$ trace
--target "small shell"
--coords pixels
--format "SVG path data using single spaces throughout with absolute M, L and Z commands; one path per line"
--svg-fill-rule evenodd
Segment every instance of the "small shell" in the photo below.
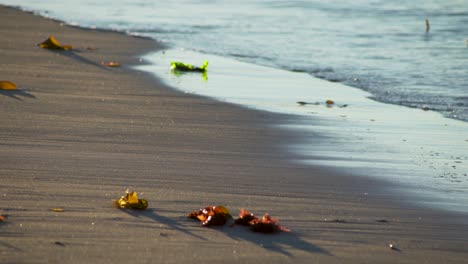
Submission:
M 391 250 L 400 251 L 394 244 L 389 244 L 389 247 Z

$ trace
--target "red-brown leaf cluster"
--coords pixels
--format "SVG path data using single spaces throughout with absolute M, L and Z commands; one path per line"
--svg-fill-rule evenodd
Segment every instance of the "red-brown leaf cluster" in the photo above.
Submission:
M 250 212 L 244 209 L 240 210 L 239 218 L 234 221 L 234 224 L 242 225 L 250 227 L 251 230 L 255 232 L 268 233 L 289 232 L 290 230 L 280 225 L 277 219 L 273 218 L 268 214 L 266 214 L 260 219 L 256 217 Z M 197 211 L 191 212 L 187 217 L 201 221 L 202 226 L 221 226 L 225 224 L 228 220 L 233 219 L 227 208 L 223 206 L 209 206 Z
M 229 219 L 233 219 L 228 210 L 228 209 L 223 206 L 209 206 L 202 209 L 198 211 L 191 212 L 188 216 L 188 218 L 190 218 L 200 220 L 202 225 L 205 226 L 221 226 L 225 224 Z
M 239 218 L 235 220 L 235 224 L 246 225 L 244 226 L 249 226 L 251 230 L 255 232 L 268 233 L 274 233 L 282 231 L 285 232 L 289 232 L 290 230 L 280 225 L 278 220 L 272 217 L 268 214 L 266 214 L 260 219 L 256 217 L 250 212 L 244 209 L 240 210 Z

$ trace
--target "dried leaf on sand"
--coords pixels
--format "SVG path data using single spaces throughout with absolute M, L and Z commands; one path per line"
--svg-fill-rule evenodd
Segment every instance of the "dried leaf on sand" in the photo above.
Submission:
M 256 217 L 250 212 L 244 209 L 241 209 L 239 214 L 239 218 L 235 220 L 235 224 L 243 225 L 246 226 L 250 226 L 250 222 L 253 220 L 258 220 L 258 218 Z
M 16 84 L 12 82 L 8 81 L 0 81 L 0 90 L 16 90 L 17 88 Z
M 290 230 L 280 225 L 278 220 L 269 216 L 269 214 L 265 214 L 261 219 L 259 219 L 251 221 L 250 229 L 255 232 L 269 233 L 273 233 L 282 231 L 285 232 L 289 232 Z
M 228 220 L 232 219 L 232 217 L 226 207 L 219 205 L 221 206 L 209 206 L 199 210 L 200 211 L 195 211 L 189 214 L 188 217 L 189 218 L 195 219 L 201 221 L 202 226 L 221 226 L 225 224 Z
M 102 65 L 109 67 L 119 67 L 122 65 L 118 62 L 114 61 L 110 61 L 108 62 L 101 62 L 101 66 Z
M 48 39 L 47 39 L 41 43 L 38 44 L 39 47 L 46 49 L 67 50 L 71 50 L 73 46 L 69 45 L 61 45 L 54 36 L 50 35 Z
M 240 210 L 239 218 L 235 220 L 235 224 L 246 225 L 244 226 L 249 226 L 251 230 L 255 232 L 268 233 L 274 233 L 282 231 L 283 232 L 289 232 L 290 230 L 280 225 L 278 219 L 272 218 L 269 214 L 265 214 L 260 220 L 251 213 L 244 209 Z
M 143 199 L 139 199 L 137 193 L 132 191 L 133 192 L 129 192 L 129 190 L 126 190 L 126 194 L 123 196 L 118 200 L 113 200 L 113 203 L 116 208 L 130 209 L 143 210 L 147 208 L 148 204 L 147 200 Z

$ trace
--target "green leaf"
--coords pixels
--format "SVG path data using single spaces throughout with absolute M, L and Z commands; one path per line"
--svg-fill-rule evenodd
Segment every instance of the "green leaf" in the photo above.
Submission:
M 191 64 L 185 63 L 178 61 L 172 61 L 171 64 L 171 68 L 172 70 L 185 71 L 191 71 L 206 72 L 208 69 L 208 62 L 206 59 L 201 67 L 197 67 Z

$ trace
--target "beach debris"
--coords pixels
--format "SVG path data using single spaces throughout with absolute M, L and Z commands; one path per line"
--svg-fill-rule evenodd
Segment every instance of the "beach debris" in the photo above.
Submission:
M 0 90 L 16 90 L 17 88 L 16 84 L 12 82 L 8 81 L 0 81 Z
M 388 245 L 391 250 L 400 251 L 402 251 L 400 249 L 396 247 L 396 245 L 390 243 L 389 245 Z
M 133 191 L 131 193 L 127 188 L 125 196 L 123 196 L 118 200 L 113 200 L 113 203 L 116 208 L 129 209 L 143 210 L 147 208 L 148 204 L 147 200 L 143 199 L 139 199 L 137 193 Z
M 243 225 L 245 226 L 249 226 L 251 221 L 254 220 L 258 220 L 258 218 L 256 217 L 250 212 L 244 209 L 240 209 L 239 218 L 235 220 L 235 224 Z
M 426 32 L 429 32 L 430 30 L 430 24 L 428 19 L 426 17 L 425 22 L 426 28 Z
M 260 219 L 256 218 L 252 213 L 245 209 L 241 209 L 239 214 L 239 218 L 235 220 L 235 224 L 243 225 L 245 226 L 249 226 L 251 230 L 255 232 L 266 233 L 276 233 L 281 231 L 285 232 L 289 232 L 290 230 L 280 225 L 278 220 L 272 217 L 267 213 Z
M 323 102 L 312 102 L 300 101 L 295 102 L 300 106 L 311 105 L 323 105 Z M 328 107 L 331 107 L 336 104 L 335 103 L 334 101 L 329 99 L 325 101 L 325 105 Z M 341 104 L 343 105 L 338 105 L 338 107 L 343 108 L 345 108 L 349 106 L 348 104 Z
M 424 105 L 420 108 L 424 111 L 429 111 L 430 110 L 429 106 L 425 105 Z
M 54 36 L 50 35 L 48 39 L 47 39 L 41 43 L 38 44 L 39 47 L 46 49 L 67 50 L 71 50 L 73 46 L 69 45 L 62 45 L 58 42 Z
M 185 71 L 191 71 L 202 72 L 206 72 L 208 68 L 208 62 L 206 59 L 201 67 L 197 67 L 191 64 L 181 62 L 177 61 L 172 61 L 171 64 L 171 68 L 172 70 Z
M 312 103 L 313 102 L 298 101 L 297 104 L 301 105 L 299 106 L 310 105 L 319 105 L 322 103 L 318 102 Z
M 241 209 L 239 214 L 239 218 L 235 220 L 231 226 L 236 225 L 241 225 L 250 227 L 251 230 L 255 232 L 266 233 L 289 232 L 290 230 L 280 225 L 278 220 L 272 217 L 268 214 L 266 214 L 260 219 L 256 217 L 252 213 L 245 209 Z M 187 217 L 193 219 L 201 221 L 202 226 L 220 226 L 224 225 L 233 218 L 226 207 L 219 205 L 221 206 L 209 206 L 199 210 L 191 212 Z
M 90 51 L 98 50 L 97 49 L 99 48 L 91 46 L 87 46 L 83 48 Z
M 120 63 L 115 61 L 111 61 L 107 62 L 101 61 L 101 65 L 109 67 L 120 67 L 121 65 Z
M 290 229 L 288 229 L 280 225 L 278 220 L 274 218 L 272 218 L 269 214 L 265 214 L 261 219 L 253 220 L 250 223 L 250 229 L 255 232 L 268 233 L 286 232 L 290 232 Z
M 221 205 L 217 206 L 208 206 L 203 209 L 201 209 L 198 211 L 194 211 L 190 213 L 187 217 L 193 219 L 195 219 L 201 221 L 202 226 L 221 226 L 225 224 L 228 220 L 232 219 L 232 217 L 227 208 Z
M 63 212 L 66 211 L 62 208 L 51 208 L 50 211 L 55 212 Z
M 7 219 L 7 215 L 3 215 L 3 210 L 0 210 L 0 222 L 2 222 L 6 220 Z M 6 195 L 5 193 L 4 196 Z
M 60 246 L 65 247 L 65 244 L 64 243 L 59 241 L 55 241 L 54 244 Z

